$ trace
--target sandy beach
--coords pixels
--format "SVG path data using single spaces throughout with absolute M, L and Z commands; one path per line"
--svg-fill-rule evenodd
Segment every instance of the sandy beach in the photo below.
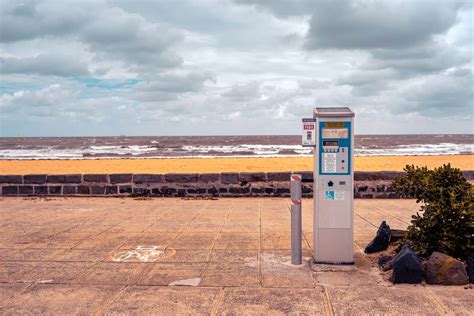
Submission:
M 271 158 L 260 158 L 250 157 L 248 158 L 209 158 L 131 159 L 87 160 L 0 160 L 0 174 L 48 174 L 101 173 L 150 173 L 154 174 L 175 173 L 208 173 L 231 172 L 271 172 L 294 171 L 307 171 L 312 170 L 313 159 L 309 157 Z M 405 165 L 410 164 L 432 168 L 448 163 L 463 170 L 474 170 L 474 155 L 454 155 L 450 156 L 395 156 L 355 157 L 355 171 L 401 171 Z

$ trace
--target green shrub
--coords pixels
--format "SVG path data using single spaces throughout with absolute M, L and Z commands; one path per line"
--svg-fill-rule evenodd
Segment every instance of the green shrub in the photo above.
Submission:
M 473 251 L 474 221 L 474 197 L 472 186 L 462 175 L 460 170 L 452 167 L 448 164 L 430 171 L 425 167 L 418 167 L 407 165 L 404 170 L 406 174 L 396 178 L 392 185 L 398 194 L 407 198 L 416 198 L 418 203 L 423 203 L 420 210 L 422 214 L 418 213 L 412 216 L 412 220 L 407 232 L 405 243 L 409 244 L 419 255 L 425 257 L 430 255 L 434 250 L 462 259 Z

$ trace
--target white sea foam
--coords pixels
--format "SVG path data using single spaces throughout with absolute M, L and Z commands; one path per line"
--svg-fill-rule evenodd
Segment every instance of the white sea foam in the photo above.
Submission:
M 8 149 L 0 150 L 0 159 L 97 159 L 120 158 L 190 158 L 194 157 L 201 158 L 230 157 L 287 157 L 310 156 L 312 152 L 312 148 L 305 148 L 298 145 L 266 145 L 242 144 L 240 145 L 210 146 L 183 146 L 179 148 L 158 148 L 153 146 L 143 145 L 115 146 L 93 146 L 74 148 L 61 148 L 52 146 L 36 148 L 25 148 L 19 147 Z M 403 156 L 472 154 L 474 150 L 474 144 L 438 143 L 440 144 L 415 144 L 394 146 L 383 148 L 360 147 L 355 149 L 355 156 Z

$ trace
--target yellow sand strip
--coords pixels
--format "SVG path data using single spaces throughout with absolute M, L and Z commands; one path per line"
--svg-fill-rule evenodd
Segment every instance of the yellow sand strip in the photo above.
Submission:
M 153 173 L 157 174 L 166 173 L 208 173 L 231 172 L 268 172 L 291 171 L 307 171 L 312 170 L 312 158 L 307 157 L 281 158 L 202 158 L 180 159 L 121 159 L 99 160 L 0 160 L 0 174 L 53 174 L 94 173 Z M 450 156 L 403 156 L 355 157 L 355 170 L 360 171 L 400 171 L 407 163 L 432 168 L 448 163 L 463 170 L 474 170 L 474 155 L 454 155 Z

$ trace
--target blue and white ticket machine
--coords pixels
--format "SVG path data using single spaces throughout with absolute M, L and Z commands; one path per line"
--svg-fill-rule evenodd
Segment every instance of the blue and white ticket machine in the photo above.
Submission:
M 313 254 L 315 263 L 338 264 L 353 264 L 353 176 L 354 162 L 353 158 L 354 144 L 354 114 L 348 107 L 321 107 L 314 109 L 316 147 L 314 151 L 314 189 L 313 232 Z

